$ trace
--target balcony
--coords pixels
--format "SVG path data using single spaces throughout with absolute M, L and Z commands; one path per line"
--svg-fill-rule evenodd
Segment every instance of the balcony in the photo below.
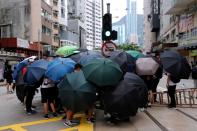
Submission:
M 58 6 L 54 5 L 53 4 L 53 9 L 52 7 L 53 11 L 59 12 L 57 11 L 59 11 Z
M 59 32 L 58 28 L 53 28 L 53 33 L 54 35 L 58 35 L 59 33 Z
M 52 37 L 49 35 L 45 35 L 47 34 L 42 33 L 42 41 L 40 41 L 44 44 L 51 45 L 52 43 Z
M 164 14 L 168 15 L 173 14 L 177 15 L 183 13 L 185 9 L 187 9 L 189 5 L 193 4 L 196 0 L 169 0 L 171 1 L 168 10 L 167 8 L 167 12 Z

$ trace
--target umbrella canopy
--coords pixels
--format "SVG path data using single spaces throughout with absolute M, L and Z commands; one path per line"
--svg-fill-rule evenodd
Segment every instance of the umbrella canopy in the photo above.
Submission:
M 73 72 L 74 68 L 75 63 L 76 64 L 74 61 L 69 58 L 58 58 L 56 59 L 55 59 L 51 62 L 49 64 L 45 73 L 45 76 L 50 79 L 56 82 L 58 82 L 63 78 L 65 74 Z
M 32 62 L 36 60 L 37 56 L 33 56 L 26 58 L 22 61 L 17 64 L 15 70 L 14 68 L 14 72 L 13 75 L 14 73 L 13 78 L 14 80 L 18 79 L 18 75 L 21 70 L 26 66 L 27 66 L 29 62 Z
M 165 70 L 173 76 L 181 79 L 188 79 L 190 75 L 191 71 L 191 68 L 187 60 L 178 53 L 173 51 L 165 51 L 165 52 L 161 54 L 161 61 Z
M 75 46 L 62 46 L 64 47 L 60 47 L 56 52 L 56 54 L 61 56 L 65 56 L 65 57 L 75 53 L 75 52 L 77 49 L 77 47 Z
M 96 51 L 85 51 L 87 52 L 83 52 L 71 55 L 69 58 L 70 58 L 76 62 L 81 64 L 84 65 L 91 61 L 92 60 L 99 58 L 103 58 L 103 57 L 100 52 Z
M 124 77 L 124 80 L 120 82 L 118 86 L 114 90 L 107 92 L 105 92 L 104 97 L 104 109 L 111 114 L 116 115 L 117 115 L 118 118 L 128 118 L 128 116 L 132 116 L 136 115 L 139 106 L 140 107 L 144 107 L 147 101 L 148 91 L 146 86 L 142 79 L 138 76 L 132 73 L 126 73 Z
M 145 57 L 145 55 L 138 51 L 134 50 L 128 50 L 130 51 L 126 51 L 126 52 L 135 58 L 136 58 L 136 59 Z
M 117 85 L 122 77 L 123 74 L 118 64 L 115 63 L 108 59 L 104 58 L 100 58 L 100 59 L 93 60 L 84 66 L 82 69 L 87 80 L 101 87 L 106 86 L 112 86 Z
M 79 61 L 80 64 L 84 65 L 88 63 L 93 60 L 94 60 L 98 58 L 103 58 L 103 57 L 100 52 L 96 51 L 86 51 L 88 52 L 83 52 L 81 55 L 81 57 Z
M 59 96 L 64 107 L 68 108 L 75 112 L 84 111 L 86 110 L 93 105 L 96 99 L 96 87 L 91 84 L 87 82 L 82 71 L 78 71 L 80 72 L 74 72 L 70 74 L 67 74 L 62 81 L 58 84 L 59 90 Z
M 45 72 L 47 69 L 48 64 L 49 62 L 47 60 L 41 59 L 39 60 L 38 60 L 34 62 L 27 67 L 27 71 L 24 77 L 24 81 L 29 84 L 34 84 L 39 81 L 40 81 L 40 79 L 44 76 Z
M 136 59 L 129 54 L 123 51 L 115 51 L 111 53 L 109 59 L 110 59 L 118 64 L 119 64 L 120 67 L 124 73 L 129 72 L 134 72 L 135 68 L 135 63 Z
M 153 58 L 149 57 L 147 58 L 139 58 L 136 62 L 136 71 L 138 75 L 154 75 L 159 67 L 159 65 Z
M 26 95 L 26 90 L 24 89 L 26 89 L 24 85 L 20 85 L 22 86 L 16 86 L 16 95 L 19 101 L 20 100 L 23 104 L 24 100 L 24 99 Z

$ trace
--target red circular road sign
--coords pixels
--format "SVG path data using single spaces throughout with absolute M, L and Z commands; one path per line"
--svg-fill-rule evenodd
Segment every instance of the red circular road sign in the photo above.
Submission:
M 116 44 L 111 41 L 106 41 L 106 42 L 102 44 L 102 49 L 101 47 L 102 54 L 106 57 L 108 57 L 110 53 L 116 50 L 117 48 Z

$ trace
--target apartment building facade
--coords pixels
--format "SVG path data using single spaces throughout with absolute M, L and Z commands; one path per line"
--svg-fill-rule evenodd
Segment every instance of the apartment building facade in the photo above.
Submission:
M 102 24 L 101 26 L 102 21 L 101 23 L 102 17 L 102 13 L 101 0 L 86 0 L 85 13 L 85 24 L 87 33 L 86 40 L 87 49 L 92 50 L 96 48 L 100 48 L 102 44 L 101 36 L 101 32 Z
M 154 40 L 156 41 L 152 42 L 151 42 L 146 45 L 146 49 L 148 46 L 149 50 L 151 46 L 151 52 L 167 50 L 175 50 L 179 52 L 183 55 L 187 57 L 189 61 L 197 61 L 197 1 L 195 0 L 152 0 L 152 4 L 151 4 L 146 8 L 149 8 L 153 10 L 155 10 L 155 6 L 150 6 L 153 5 L 158 5 L 159 9 L 159 21 L 158 18 L 154 18 L 154 13 L 152 12 L 148 13 L 145 17 L 151 21 L 150 23 L 150 27 L 156 27 L 155 30 L 150 30 L 155 33 Z M 147 35 L 151 31 L 145 28 L 145 35 Z M 145 39 L 152 38 L 150 37 L 149 37 L 145 36 Z M 154 22 L 158 22 L 155 25 Z M 147 22 L 144 23 L 147 24 Z M 158 25 L 159 22 L 159 27 Z
M 126 22 L 126 30 L 127 28 L 126 32 L 127 42 L 131 43 L 132 42 L 136 43 L 138 42 L 137 33 L 137 4 L 136 0 L 127 0 L 127 7 L 126 11 L 127 9 Z
M 1 0 L 0 3 L 0 12 L 1 10 L 0 17 L 0 33 L 1 31 L 0 36 L 2 38 L 17 38 L 22 39 L 27 42 L 25 42 L 21 44 L 15 44 L 19 46 L 18 48 L 24 48 L 31 46 L 32 44 L 36 44 L 37 48 L 38 48 L 37 51 L 43 52 L 41 47 L 45 46 L 46 45 L 57 46 L 57 44 L 53 44 L 52 35 L 53 32 L 52 27 L 53 23 L 52 14 L 52 8 L 47 2 L 47 1 L 42 0 L 38 1 L 32 0 L 15 0 L 17 1 L 9 0 Z M 8 47 L 11 48 L 15 49 L 18 47 L 12 46 L 14 47 Z M 6 43 L 4 47 L 6 50 Z M 19 45 L 26 45 L 21 47 Z

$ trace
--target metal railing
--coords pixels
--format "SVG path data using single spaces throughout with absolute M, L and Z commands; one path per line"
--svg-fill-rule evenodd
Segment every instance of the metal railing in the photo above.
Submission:
M 177 89 L 176 92 L 175 97 L 177 106 L 180 107 L 197 107 L 197 88 L 189 88 L 185 89 Z M 167 91 L 163 91 L 165 92 L 157 92 L 152 94 L 157 94 L 157 101 L 159 102 L 155 103 L 153 101 L 153 104 L 158 105 L 166 105 L 170 103 L 169 95 L 168 95 Z

